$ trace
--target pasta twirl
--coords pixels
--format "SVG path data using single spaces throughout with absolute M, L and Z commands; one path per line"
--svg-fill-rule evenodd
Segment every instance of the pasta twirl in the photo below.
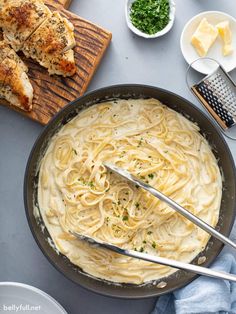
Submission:
M 53 137 L 41 162 L 38 192 L 39 207 L 46 226 L 58 250 L 86 272 L 96 277 L 112 281 L 139 284 L 167 276 L 174 272 L 172 268 L 127 257 L 99 248 L 95 248 L 73 237 L 68 231 L 77 231 L 122 247 L 182 261 L 189 262 L 204 249 L 209 239 L 209 235 L 144 190 L 140 189 L 112 173 L 108 172 L 102 162 L 110 162 L 129 171 L 156 188 L 214 227 L 218 221 L 222 190 L 222 178 L 216 160 L 207 141 L 199 132 L 198 126 L 154 99 L 111 101 L 95 105 L 83 111 L 68 123 Z

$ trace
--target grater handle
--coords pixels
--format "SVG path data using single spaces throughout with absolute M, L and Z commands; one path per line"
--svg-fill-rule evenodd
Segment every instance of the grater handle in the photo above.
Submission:
M 200 60 L 209 60 L 213 61 L 218 64 L 218 68 L 219 67 L 221 66 L 219 62 L 212 58 L 208 57 L 202 57 L 198 58 L 191 62 L 188 67 L 186 71 L 185 78 L 186 84 L 191 91 L 191 87 L 189 81 L 189 72 L 192 67 L 193 64 Z M 236 82 L 233 82 L 234 86 L 236 86 L 235 83 Z M 229 76 L 228 74 L 226 75 L 232 80 Z M 198 82 L 198 85 L 200 82 L 202 81 Z M 210 75 L 213 73 L 208 74 Z M 226 70 L 225 72 L 227 73 Z M 215 70 L 214 71 L 215 73 Z

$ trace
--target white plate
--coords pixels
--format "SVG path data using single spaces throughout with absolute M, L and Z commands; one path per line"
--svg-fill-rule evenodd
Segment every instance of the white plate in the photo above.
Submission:
M 34 287 L 24 284 L 12 282 L 0 282 L 0 313 L 18 313 L 37 314 L 67 314 L 60 304 L 50 296 L 44 292 Z
M 207 19 L 211 24 L 215 25 L 220 22 L 227 20 L 229 20 L 231 29 L 233 36 L 233 41 L 232 43 L 234 51 L 231 55 L 223 57 L 222 52 L 222 43 L 219 35 L 216 41 L 210 49 L 206 57 L 212 58 L 218 61 L 224 68 L 228 72 L 232 71 L 236 66 L 236 19 L 229 15 L 225 13 L 217 11 L 206 11 L 208 12 L 203 12 L 193 17 L 186 25 L 183 30 L 180 41 L 181 49 L 183 55 L 187 63 L 190 64 L 194 61 L 199 58 L 199 56 L 194 48 L 191 44 L 191 38 L 196 29 L 203 18 L 207 18 Z M 196 70 L 204 74 L 208 74 L 213 71 L 216 67 L 214 63 L 206 60 L 200 60 L 191 66 Z

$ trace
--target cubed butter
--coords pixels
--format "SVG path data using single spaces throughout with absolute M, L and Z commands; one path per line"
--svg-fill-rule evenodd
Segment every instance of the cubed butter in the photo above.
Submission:
M 231 44 L 227 45 L 224 45 L 222 49 L 222 52 L 224 56 L 227 56 L 233 53 L 233 48 Z
M 216 39 L 218 35 L 218 31 L 216 27 L 209 23 L 206 18 L 203 18 L 200 23 L 192 37 L 191 40 L 192 45 L 193 45 L 200 57 L 202 57 L 206 56 L 211 46 L 212 46 Z
M 232 33 L 230 29 L 230 26 L 229 21 L 224 21 L 216 25 L 217 28 L 220 36 L 221 36 L 223 43 L 222 52 L 225 57 L 233 52 L 232 41 Z

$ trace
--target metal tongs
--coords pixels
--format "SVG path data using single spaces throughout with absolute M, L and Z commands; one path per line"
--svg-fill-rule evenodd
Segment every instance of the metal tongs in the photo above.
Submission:
M 217 271 L 203 267 L 174 260 L 169 259 L 131 250 L 119 248 L 119 247 L 94 238 L 71 231 L 71 234 L 80 239 L 86 241 L 90 244 L 108 249 L 117 253 L 139 259 L 172 267 L 189 271 L 198 274 L 204 275 L 209 277 L 218 278 L 231 281 L 236 282 L 236 276 L 228 273 L 222 272 Z M 202 229 L 222 242 L 231 246 L 236 249 L 236 244 L 228 238 L 223 235 L 202 220 L 191 213 L 171 199 L 163 194 L 159 191 L 142 181 L 137 178 L 125 170 L 117 167 L 111 164 L 105 164 L 107 169 L 119 175 L 138 186 L 144 189 L 159 199 L 165 202 L 172 208 Z

